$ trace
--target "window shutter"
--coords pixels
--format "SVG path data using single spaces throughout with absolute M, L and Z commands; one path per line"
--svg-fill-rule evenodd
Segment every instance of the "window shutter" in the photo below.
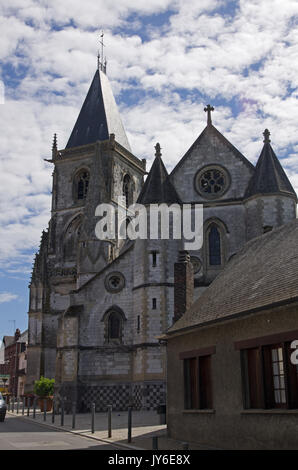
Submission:
M 190 369 L 191 389 L 191 408 L 196 410 L 199 406 L 198 393 L 198 360 L 197 358 L 193 358 L 189 360 L 190 362 Z
M 250 380 L 248 370 L 248 353 L 246 349 L 244 350 L 240 350 L 241 373 L 242 379 L 242 391 L 243 405 L 244 409 L 249 409 L 250 407 L 250 392 L 249 388 L 250 384 Z
M 189 359 L 186 359 L 182 362 L 184 362 L 184 405 L 185 409 L 190 409 L 191 407 L 191 396 L 190 377 L 190 363 Z
M 249 394 L 249 407 L 258 409 L 259 408 L 263 408 L 262 378 L 262 369 L 261 352 L 259 348 L 253 348 L 247 350 L 247 371 L 249 379 L 248 396 Z
M 199 389 L 200 405 L 200 409 L 212 409 L 212 393 L 211 370 L 211 356 L 203 356 L 199 358 Z

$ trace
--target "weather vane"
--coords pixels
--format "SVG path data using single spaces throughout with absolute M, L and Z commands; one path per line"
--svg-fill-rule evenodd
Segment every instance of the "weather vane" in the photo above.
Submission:
M 98 53 L 97 57 L 98 61 L 98 69 L 106 73 L 106 66 L 107 64 L 106 57 L 105 60 L 103 59 L 104 55 L 104 49 L 105 45 L 103 41 L 104 36 L 104 32 L 102 31 L 101 33 L 99 42 L 101 46 L 101 54 L 100 54 L 98 49 Z

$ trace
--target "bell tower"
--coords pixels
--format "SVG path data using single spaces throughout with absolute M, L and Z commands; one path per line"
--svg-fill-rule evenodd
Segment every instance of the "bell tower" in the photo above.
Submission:
M 52 147 L 52 158 L 47 160 L 54 165 L 53 176 L 51 217 L 48 230 L 43 237 L 42 252 L 37 254 L 31 286 L 31 300 L 29 314 L 29 362 L 38 364 L 37 373 L 33 373 L 26 390 L 30 392 L 34 382 L 42 374 L 48 377 L 55 377 L 57 341 L 58 330 L 63 332 L 63 316 L 69 305 L 69 293 L 79 288 L 109 264 L 119 251 L 117 240 L 101 241 L 95 236 L 95 227 L 98 219 L 95 215 L 96 207 L 101 203 L 117 204 L 119 196 L 123 196 L 128 189 L 131 202 L 135 202 L 142 186 L 146 163 L 133 155 L 123 126 L 106 72 L 106 66 L 99 64 L 75 124 L 65 148 L 59 151 L 56 133 Z M 59 356 L 63 357 L 63 348 L 68 347 L 66 335 L 62 334 L 59 339 Z M 38 302 L 38 316 L 35 298 L 42 296 Z M 65 375 L 59 364 L 61 378 Z M 42 276 L 39 274 L 42 261 Z M 80 341 L 77 337 L 71 343 Z

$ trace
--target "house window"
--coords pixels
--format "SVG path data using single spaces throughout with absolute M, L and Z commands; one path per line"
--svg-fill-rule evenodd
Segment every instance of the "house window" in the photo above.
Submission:
M 138 315 L 137 318 L 137 333 L 140 333 L 140 315 Z
M 156 309 L 156 303 L 157 305 L 156 301 L 156 298 L 152 298 L 152 309 Z
M 298 408 L 298 383 L 297 366 L 291 363 L 290 358 L 292 351 L 288 342 L 245 349 L 241 350 L 244 396 L 244 408 L 265 408 L 269 409 L 276 408 Z
M 284 366 L 283 349 L 282 347 L 273 347 L 270 351 L 271 354 L 272 370 L 271 370 L 273 378 L 272 388 L 274 393 L 274 400 L 277 406 L 283 406 L 286 402 L 285 374 Z
M 185 402 L 185 409 L 212 409 L 212 399 L 211 376 L 211 355 L 202 356 L 184 359 L 184 380 Z
M 209 258 L 209 265 L 221 265 L 221 245 L 220 232 L 216 224 L 212 224 L 209 228 L 208 233 Z

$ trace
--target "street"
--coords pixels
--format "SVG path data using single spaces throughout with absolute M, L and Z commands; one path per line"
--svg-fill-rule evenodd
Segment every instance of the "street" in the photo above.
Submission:
M 0 450 L 78 450 L 82 449 L 87 450 L 108 450 L 113 451 L 121 448 L 111 444 L 102 443 L 86 437 L 78 436 L 68 432 L 52 429 L 32 421 L 28 422 L 21 418 L 12 416 L 7 414 L 4 422 L 0 422 Z

